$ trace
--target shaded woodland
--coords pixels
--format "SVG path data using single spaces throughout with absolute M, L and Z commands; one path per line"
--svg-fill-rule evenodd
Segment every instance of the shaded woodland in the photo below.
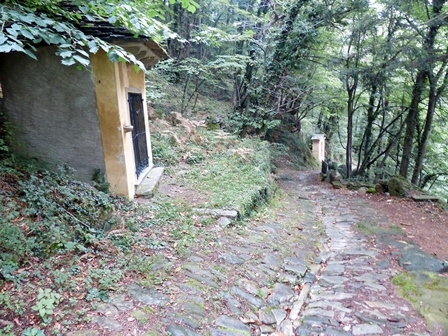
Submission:
M 99 19 L 125 26 L 134 33 L 150 36 L 163 45 L 171 58 L 155 68 L 156 76 L 180 87 L 183 93 L 176 110 L 183 114 L 193 115 L 200 112 L 197 103 L 198 95 L 207 95 L 225 103 L 226 109 L 206 111 L 210 118 L 222 119 L 225 127 L 243 136 L 256 136 L 278 143 L 282 130 L 294 133 L 307 142 L 313 133 L 325 133 L 328 139 L 327 159 L 344 165 L 347 177 L 371 179 L 399 173 L 420 187 L 448 197 L 448 173 L 446 132 L 448 113 L 446 103 L 448 78 L 447 1 L 443 0 L 242 0 L 122 1 L 72 1 L 79 11 L 68 11 L 61 1 L 4 1 L 0 13 L 3 22 L 0 38 L 0 52 L 21 51 L 33 56 L 33 44 L 37 40 L 58 46 L 58 52 L 65 64 L 89 65 L 84 49 L 94 52 L 100 48 L 108 51 L 111 59 L 128 61 L 131 57 L 122 50 L 110 49 L 107 42 L 78 34 L 77 28 L 86 18 L 94 22 Z M 155 86 L 149 86 L 148 97 L 157 107 L 158 97 L 166 95 L 160 82 Z M 46 25 L 45 20 L 66 17 L 65 25 L 58 27 Z
M 445 192 L 446 159 L 446 107 L 445 103 L 447 80 L 446 1 L 394 1 L 223 1 L 203 2 L 196 13 L 187 13 L 174 5 L 173 12 L 174 30 L 191 43 L 168 43 L 168 49 L 174 60 L 171 70 L 184 85 L 187 97 L 205 89 L 215 80 L 233 84 L 233 110 L 229 117 L 241 135 L 256 134 L 275 141 L 275 130 L 280 127 L 300 133 L 306 138 L 313 133 L 325 133 L 329 139 L 328 159 L 345 163 L 347 177 L 371 178 L 397 173 L 410 179 L 414 184 L 427 189 L 437 186 L 439 192 Z M 220 75 L 215 76 L 217 69 L 201 72 L 192 71 L 192 61 L 208 67 L 218 60 Z M 182 107 L 183 111 L 195 108 L 187 103 L 195 100 L 188 98 Z

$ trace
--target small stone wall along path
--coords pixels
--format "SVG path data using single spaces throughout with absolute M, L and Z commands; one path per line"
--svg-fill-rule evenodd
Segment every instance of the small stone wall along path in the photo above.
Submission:
M 189 252 L 185 259 L 167 259 L 165 267 L 171 269 L 170 274 L 159 287 L 148 289 L 131 283 L 124 293 L 112 297 L 111 302 L 99 306 L 98 313 L 92 319 L 92 329 L 71 333 L 70 336 L 83 335 L 112 335 L 233 336 L 270 335 L 274 336 L 315 335 L 443 335 L 436 332 L 429 332 L 425 323 L 408 302 L 396 296 L 390 279 L 400 271 L 390 259 L 389 251 L 378 245 L 373 238 L 355 231 L 355 225 L 362 220 L 385 220 L 361 203 L 337 198 L 329 187 L 320 183 L 317 173 L 280 170 L 277 179 L 286 194 L 286 205 L 277 215 L 275 221 L 251 221 L 242 227 L 211 228 L 217 240 Z

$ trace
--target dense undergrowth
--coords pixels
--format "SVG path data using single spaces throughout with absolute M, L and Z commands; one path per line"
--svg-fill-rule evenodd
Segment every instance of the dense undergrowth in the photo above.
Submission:
M 111 228 L 118 225 L 120 221 L 118 215 L 119 211 L 130 211 L 130 205 L 120 198 L 115 198 L 97 190 L 89 184 L 72 180 L 67 168 L 61 168 L 56 172 L 43 169 L 38 167 L 30 161 L 17 160 L 11 155 L 0 162 L 0 183 L 2 187 L 0 193 L 0 211 L 3 215 L 0 219 L 0 261 L 4 263 L 19 264 L 27 256 L 33 256 L 43 258 L 55 252 L 74 251 L 82 251 L 91 246 Z
M 86 183 L 73 180 L 68 168 L 61 168 L 57 171 L 48 170 L 34 160 L 19 159 L 4 152 L 0 162 L 0 290 L 0 335 L 33 335 L 44 335 L 42 330 L 46 328 L 48 333 L 59 334 L 68 327 L 61 324 L 62 320 L 67 324 L 81 322 L 89 308 L 85 303 L 106 299 L 110 290 L 114 290 L 126 271 L 127 261 L 124 257 L 119 266 L 111 258 L 123 252 L 126 245 L 131 246 L 134 239 L 130 234 L 131 230 L 135 225 L 139 213 L 135 205 L 117 197 L 113 197 L 98 190 Z

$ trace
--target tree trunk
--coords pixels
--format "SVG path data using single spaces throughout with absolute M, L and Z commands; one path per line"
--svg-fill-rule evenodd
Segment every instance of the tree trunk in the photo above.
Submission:
M 346 78 L 346 84 L 348 96 L 347 105 L 347 113 L 348 117 L 347 130 L 346 156 L 346 160 L 347 178 L 351 178 L 352 168 L 352 158 L 353 136 L 353 121 L 354 111 L 355 95 L 357 87 L 357 75 L 353 80 L 353 82 L 350 86 L 350 78 Z
M 423 161 L 426 154 L 427 144 L 431 128 L 437 101 L 436 96 L 436 92 L 435 83 L 431 83 L 430 86 L 428 107 L 427 112 L 424 129 L 422 133 L 421 141 L 418 150 L 416 159 L 416 163 L 414 169 L 411 181 L 414 184 L 418 184 L 423 165 Z
M 406 129 L 404 138 L 402 155 L 399 174 L 404 177 L 407 177 L 411 157 L 413 148 L 414 136 L 418 115 L 419 105 L 426 80 L 426 71 L 422 69 L 418 71 L 412 94 L 412 99 L 410 105 L 408 114 L 405 121 Z
M 427 59 L 421 60 L 413 90 L 412 98 L 408 115 L 406 119 L 406 127 L 402 157 L 400 165 L 400 175 L 407 178 L 411 158 L 413 147 L 413 139 L 419 113 L 419 105 L 426 80 L 429 71 L 432 71 L 430 64 L 434 55 L 434 46 L 436 37 L 440 27 L 441 27 L 440 23 L 435 23 L 441 12 L 446 0 L 434 0 L 432 4 L 432 15 L 427 19 L 436 20 L 431 23 L 423 42 L 423 51 L 427 54 Z
M 430 88 L 429 92 L 427 113 L 424 128 L 421 136 L 421 140 L 419 144 L 417 155 L 412 178 L 411 182 L 415 184 L 420 184 L 421 174 L 423 167 L 423 161 L 426 155 L 426 151 L 430 133 L 437 104 L 445 91 L 448 84 L 448 71 L 446 68 L 448 61 L 445 60 L 441 66 L 438 72 L 434 77 L 433 73 L 428 76 L 430 84 Z M 437 85 L 442 75 L 443 73 L 444 75 L 443 81 L 437 89 Z
M 373 124 L 377 116 L 377 112 L 375 111 L 375 102 L 377 91 L 377 85 L 373 84 L 370 90 L 368 107 L 367 110 L 367 123 L 365 128 L 363 140 L 363 144 L 360 149 L 359 154 L 358 170 L 357 174 L 361 175 L 365 173 L 367 164 L 370 160 L 371 155 L 373 151 L 371 147 L 372 139 L 372 132 Z M 378 107 L 376 109 L 378 112 Z
M 256 59 L 255 46 L 252 46 L 252 49 L 249 50 L 250 61 L 246 63 L 246 67 L 244 75 L 242 81 L 239 80 L 238 75 L 234 84 L 234 110 L 238 110 L 244 113 L 248 111 L 250 104 L 249 90 L 251 86 L 254 69 L 255 59 Z M 268 12 L 270 3 L 270 0 L 262 0 L 258 7 L 257 13 L 257 17 L 260 18 Z M 257 34 L 254 39 L 263 39 L 264 36 L 261 36 L 262 27 L 262 23 L 258 23 L 256 28 Z M 243 50 L 244 42 L 237 42 L 237 54 L 243 54 Z M 241 27 L 240 33 L 243 34 L 243 28 Z

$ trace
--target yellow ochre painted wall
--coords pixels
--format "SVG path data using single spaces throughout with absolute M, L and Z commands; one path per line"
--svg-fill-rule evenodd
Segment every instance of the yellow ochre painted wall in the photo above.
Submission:
M 125 196 L 132 200 L 135 192 L 135 184 L 137 180 L 132 140 L 132 132 L 124 132 L 123 126 L 131 124 L 127 96 L 128 92 L 141 93 L 144 100 L 146 96 L 145 89 L 145 75 L 143 71 L 136 72 L 133 66 L 123 62 L 111 62 L 104 51 L 100 51 L 96 54 L 91 55 L 91 63 L 94 79 L 96 100 L 99 117 L 104 154 L 107 180 L 110 184 L 110 189 L 112 193 Z M 145 101 L 143 102 L 144 110 L 150 167 L 152 164 L 152 158 L 150 150 L 149 128 Z

